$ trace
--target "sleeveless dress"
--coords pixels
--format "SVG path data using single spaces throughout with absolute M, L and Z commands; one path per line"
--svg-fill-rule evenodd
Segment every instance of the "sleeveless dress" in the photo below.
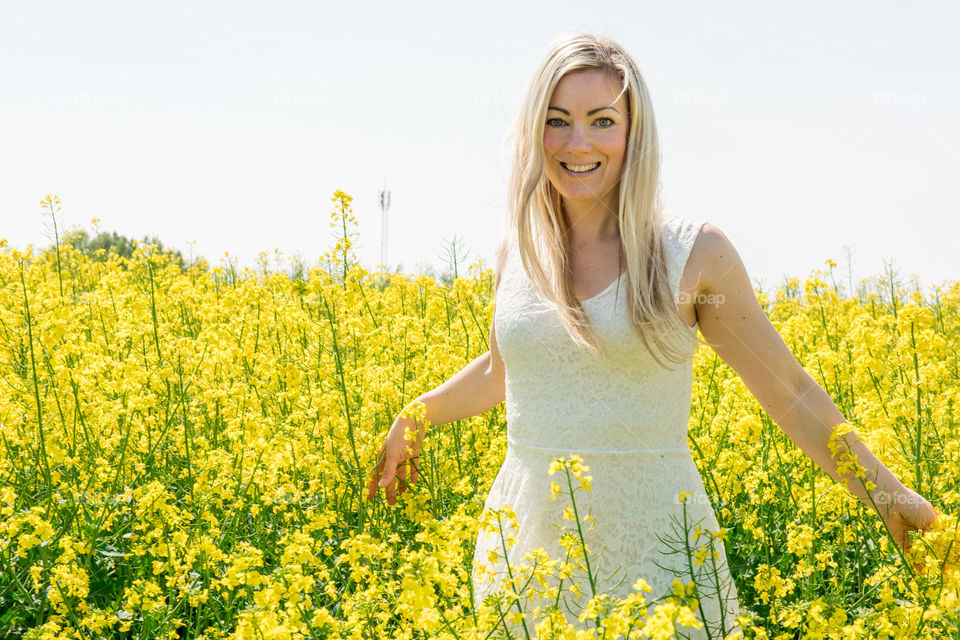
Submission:
M 508 573 L 503 558 L 506 552 L 514 576 L 526 553 L 541 546 L 551 558 L 562 562 L 567 556 L 560 542 L 560 527 L 576 530 L 576 524 L 563 518 L 564 507 L 571 505 L 563 472 L 548 475 L 552 459 L 578 454 L 589 468 L 592 490 L 575 489 L 576 507 L 581 519 L 589 512 L 594 520 L 593 530 L 584 525 L 591 570 L 598 578 L 595 589 L 624 599 L 640 577 L 653 589 L 643 593 L 652 614 L 654 600 L 671 593 L 675 576 L 685 584 L 695 579 L 701 598 L 696 617 L 708 625 L 712 639 L 740 630 L 734 618 L 740 613 L 736 589 L 730 577 L 722 538 L 713 541 L 713 554 L 692 571 L 686 553 L 673 553 L 658 537 L 673 537 L 672 548 L 682 548 L 683 507 L 678 499 L 680 490 L 691 494 L 685 501 L 689 526 L 718 532 L 716 517 L 688 448 L 687 435 L 692 393 L 692 360 L 697 324 L 689 329 L 691 340 L 687 359 L 672 371 L 659 367 L 627 322 L 625 299 L 625 275 L 582 303 L 593 327 L 608 349 L 609 361 L 576 345 L 562 327 L 557 310 L 535 292 L 522 267 L 514 231 L 494 305 L 496 339 L 505 367 L 505 397 L 507 441 L 506 456 L 484 504 L 493 511 L 507 505 L 515 511 L 518 529 L 504 519 L 502 531 L 516 536 L 516 543 L 505 550 L 499 531 L 479 531 L 473 562 L 474 606 L 496 590 Z M 704 222 L 669 215 L 661 219 L 670 282 L 675 300 L 688 255 Z M 588 581 L 582 574 L 564 579 L 560 607 L 568 621 L 580 630 L 595 626 L 576 620 L 592 592 Z M 521 597 L 529 637 L 534 637 L 533 609 L 556 601 Z M 688 539 L 693 550 L 703 547 L 713 536 L 690 533 Z M 708 638 L 705 628 L 676 627 L 691 638 Z M 551 500 L 551 480 L 561 485 L 565 491 Z M 583 595 L 576 599 L 569 590 L 572 581 L 580 584 Z M 525 637 L 521 624 L 507 622 L 516 637 Z M 518 612 L 514 603 L 506 613 Z

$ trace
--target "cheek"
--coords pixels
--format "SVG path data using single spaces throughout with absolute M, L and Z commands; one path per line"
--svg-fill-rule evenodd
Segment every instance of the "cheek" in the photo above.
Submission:
M 624 149 L 626 145 L 626 138 L 625 131 L 621 128 L 618 127 L 618 130 L 610 131 L 605 132 L 602 138 L 604 145 L 610 148 L 619 148 Z
M 548 156 L 554 154 L 560 145 L 558 137 L 553 133 L 548 130 L 544 132 L 543 139 L 543 147 L 545 152 Z
M 611 158 L 615 158 L 621 161 L 625 158 L 626 152 L 626 139 L 625 141 L 621 135 L 616 137 L 612 137 L 608 142 L 607 147 L 607 153 Z

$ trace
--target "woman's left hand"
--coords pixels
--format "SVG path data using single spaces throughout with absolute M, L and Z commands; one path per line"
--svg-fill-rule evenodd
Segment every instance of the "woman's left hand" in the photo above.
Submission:
M 894 540 L 906 554 L 910 547 L 909 532 L 914 531 L 930 532 L 930 527 L 936 520 L 939 514 L 929 502 L 919 494 L 905 487 L 902 487 L 892 494 L 879 494 L 884 500 L 875 500 L 878 512 Z M 914 568 L 919 571 L 923 566 L 914 564 Z

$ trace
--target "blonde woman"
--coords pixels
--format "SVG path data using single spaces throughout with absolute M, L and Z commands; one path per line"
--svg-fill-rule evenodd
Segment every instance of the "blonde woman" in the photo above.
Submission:
M 428 423 L 438 425 L 480 414 L 506 401 L 508 451 L 485 504 L 493 510 L 508 505 L 517 513 L 518 528 L 505 527 L 518 541 L 505 552 L 515 568 L 529 551 L 541 547 L 557 560 L 566 557 L 558 541 L 565 501 L 551 499 L 550 462 L 557 457 L 579 454 L 590 468 L 592 491 L 578 493 L 578 513 L 591 513 L 596 524 L 584 533 L 599 581 L 593 588 L 624 597 L 641 577 L 652 587 L 651 598 L 666 594 L 686 562 L 680 555 L 668 555 L 659 537 L 671 535 L 671 521 L 682 513 L 677 496 L 684 496 L 689 519 L 714 532 L 719 526 L 687 444 L 696 331 L 736 371 L 761 405 L 797 445 L 835 480 L 842 480 L 828 445 L 831 427 L 846 421 L 824 390 L 802 368 L 764 314 L 738 254 L 725 235 L 711 223 L 663 214 L 659 200 L 659 144 L 651 102 L 642 76 L 632 58 L 614 41 L 586 33 L 556 38 L 535 74 L 514 125 L 515 150 L 509 192 L 510 226 L 498 255 L 490 349 L 440 386 L 420 396 Z M 924 498 L 907 488 L 851 432 L 845 441 L 871 476 L 889 508 L 879 514 L 905 547 L 908 531 L 928 528 L 938 514 Z M 418 443 L 408 453 L 403 434 L 414 431 L 422 442 L 425 429 L 415 418 L 397 417 L 387 436 L 367 489 L 370 499 L 382 487 L 390 504 L 417 478 Z M 701 606 L 697 609 L 713 638 L 739 631 L 735 618 L 740 609 L 722 541 L 717 541 L 719 585 L 700 585 Z M 474 581 L 475 603 L 494 592 L 507 576 L 500 533 L 481 532 L 476 544 Z M 867 503 L 869 497 L 859 482 L 850 482 L 850 490 Z M 580 579 L 581 606 L 590 595 L 589 583 Z M 524 623 L 532 635 L 534 621 L 528 613 Z M 690 635 L 707 638 L 705 628 Z

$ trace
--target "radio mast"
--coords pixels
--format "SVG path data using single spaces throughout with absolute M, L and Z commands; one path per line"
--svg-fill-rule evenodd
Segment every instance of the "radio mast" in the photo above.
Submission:
M 386 189 L 386 180 L 384 188 L 380 190 L 379 195 L 380 208 L 382 213 L 381 222 L 381 244 L 380 261 L 385 270 L 389 271 L 387 264 L 387 249 L 388 245 L 387 222 L 387 215 L 390 205 L 390 201 L 391 195 L 389 190 Z

